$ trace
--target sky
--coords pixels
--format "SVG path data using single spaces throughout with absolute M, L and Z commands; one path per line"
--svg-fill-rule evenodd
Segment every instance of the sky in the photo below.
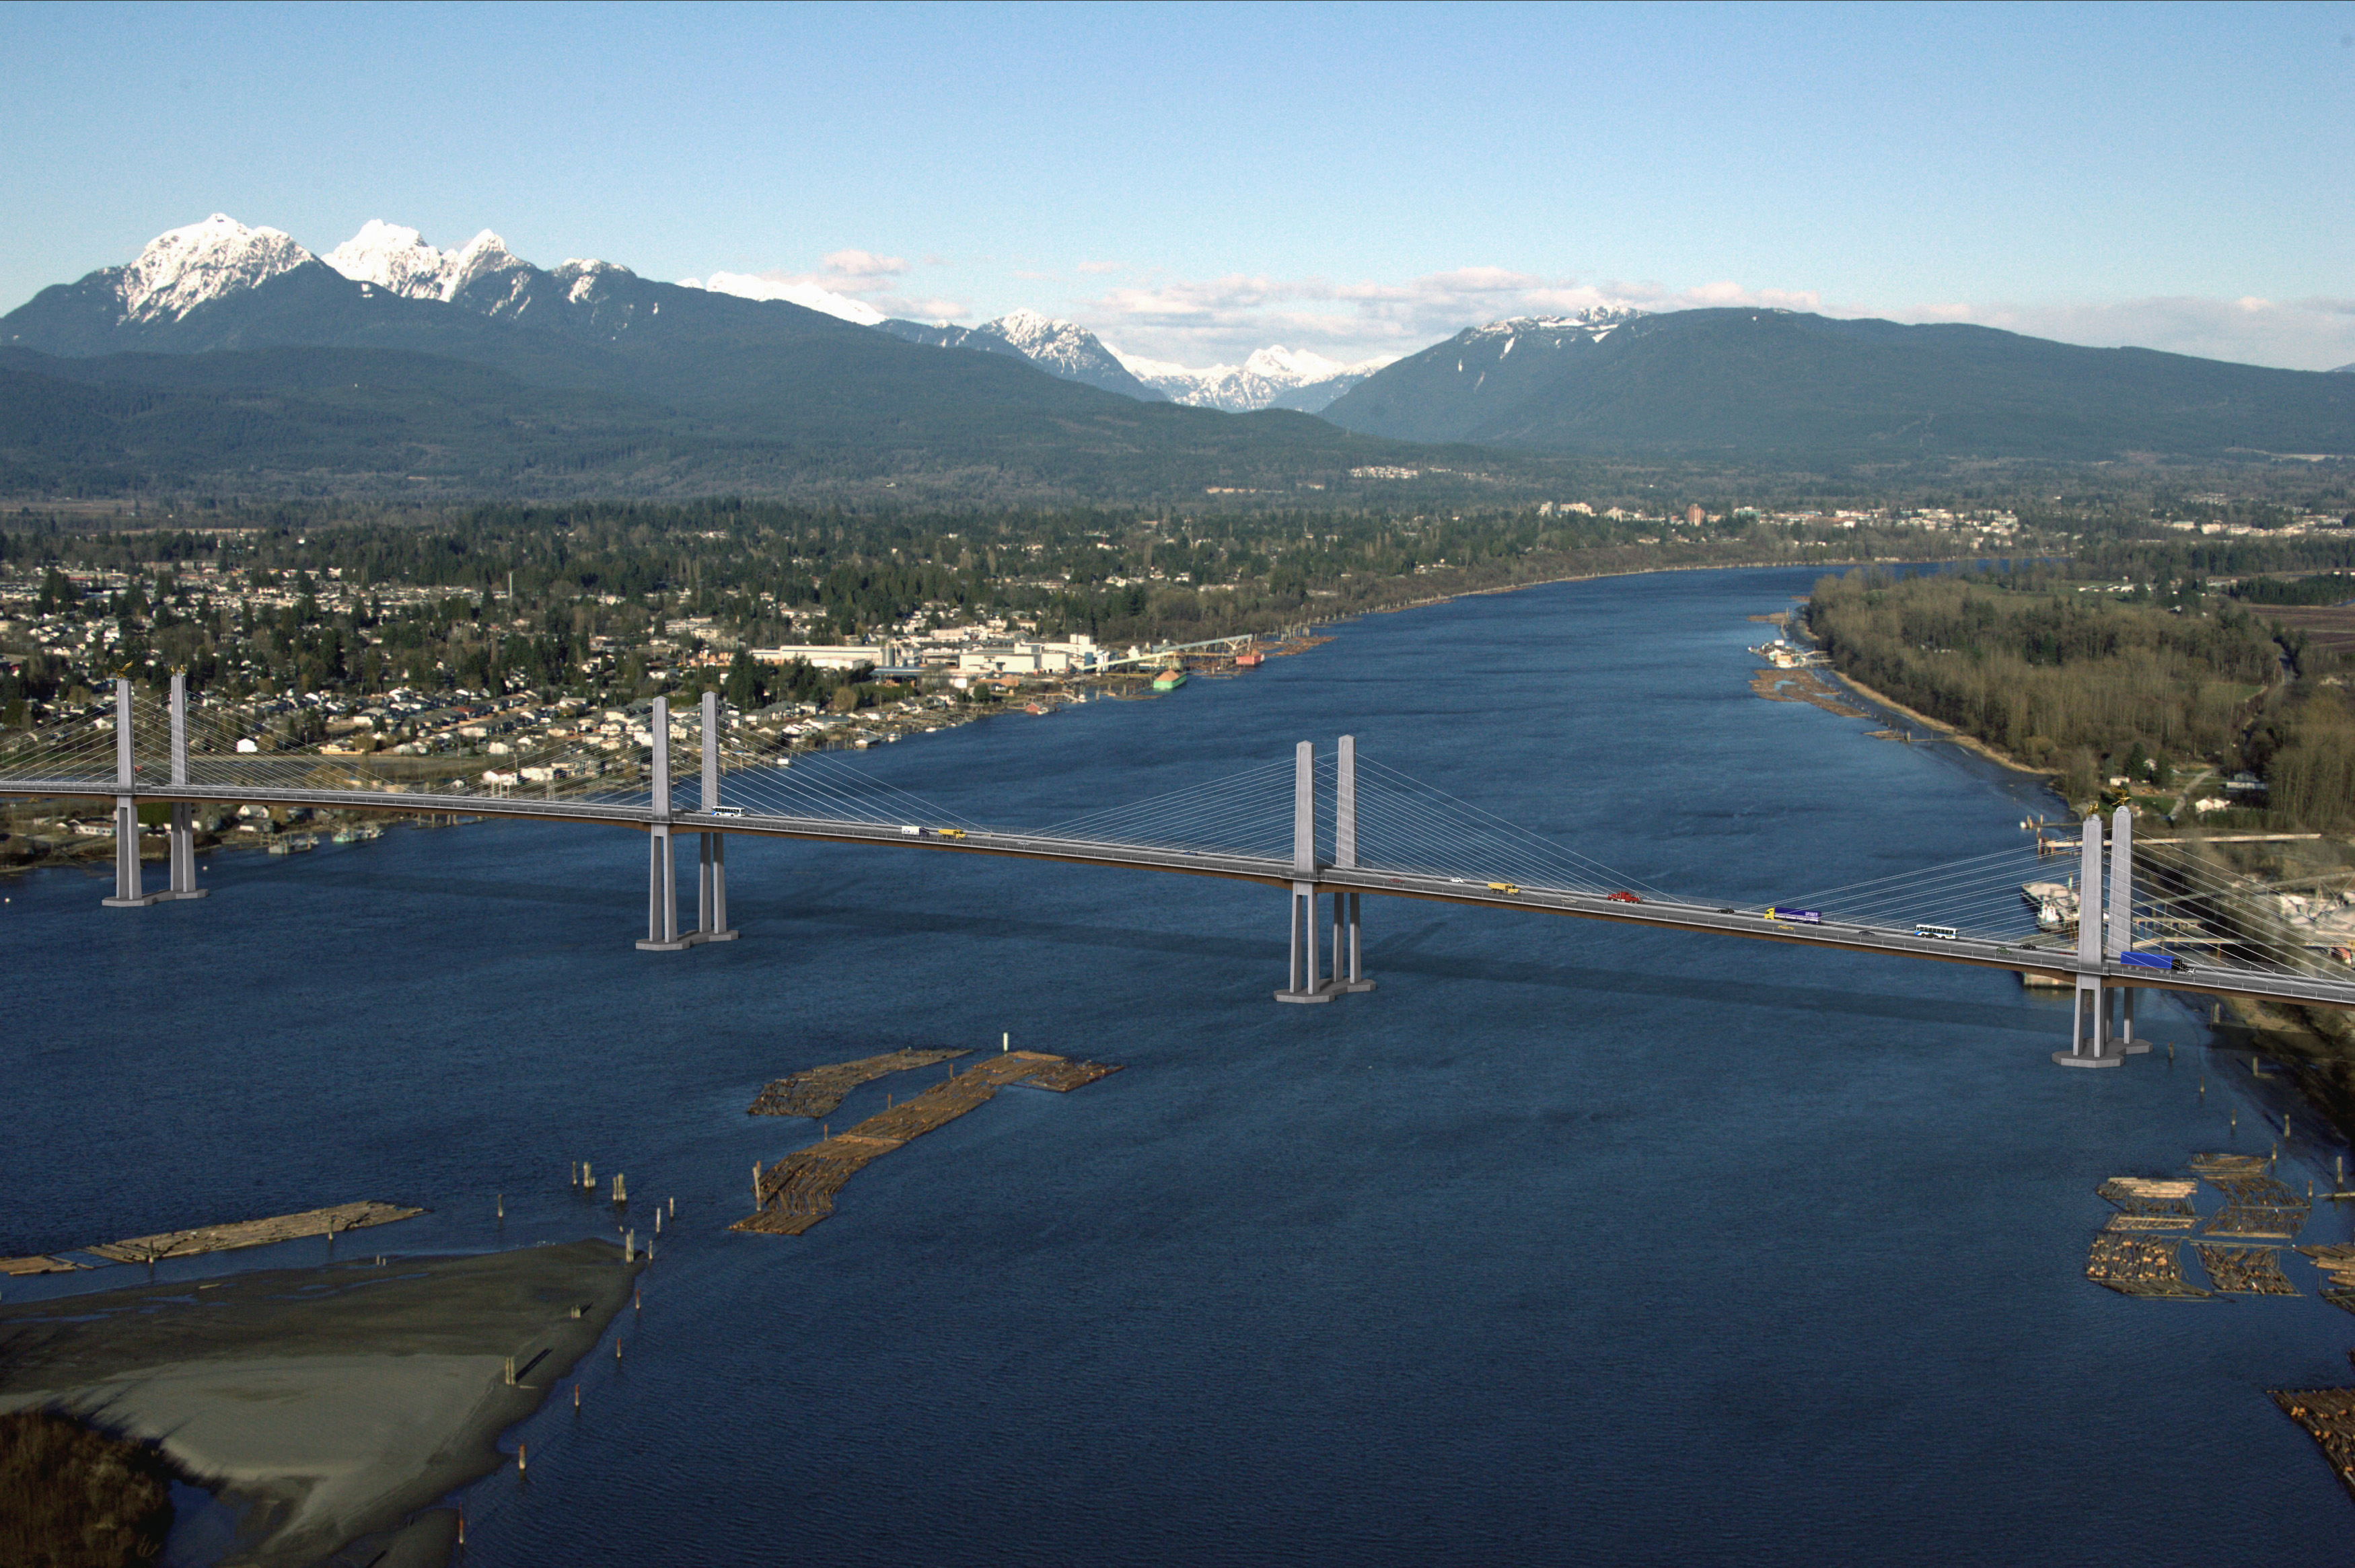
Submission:
M 539 265 L 593 256 L 666 281 L 732 273 L 836 292 L 890 314 L 974 323 L 1021 306 L 1080 322 L 1127 354 L 1200 367 L 1275 343 L 1347 362 L 1398 357 L 1485 320 L 1625 302 L 1654 310 L 1733 303 L 1998 326 L 2091 345 L 2132 344 L 2307 370 L 2355 363 L 2355 0 L 2301 5 L 1320 5 L 0 6 L 0 309 L 135 254 L 152 236 L 220 211 L 325 251 L 376 217 L 451 248 L 487 227 Z

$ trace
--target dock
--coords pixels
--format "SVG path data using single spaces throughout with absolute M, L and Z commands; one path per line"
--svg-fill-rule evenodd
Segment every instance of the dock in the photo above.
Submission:
M 280 1242 L 326 1235 L 397 1222 L 426 1212 L 422 1209 L 370 1201 L 360 1201 L 302 1213 L 193 1228 L 72 1249 L 114 1263 L 139 1263 L 270 1245 Z M 0 1277 L 63 1272 L 88 1266 L 69 1257 L 37 1255 L 0 1260 Z
M 964 1049 L 904 1049 L 896 1052 L 810 1068 L 766 1085 L 751 1105 L 748 1114 L 817 1118 L 832 1112 L 852 1090 L 868 1082 L 894 1074 L 956 1059 L 971 1054 Z
M 832 1214 L 834 1197 L 864 1165 L 970 1112 L 1010 1085 L 1026 1082 L 1064 1093 L 1119 1070 L 1118 1066 L 1026 1051 L 983 1057 L 976 1065 L 839 1133 L 790 1155 L 758 1174 L 760 1209 L 730 1228 L 757 1234 L 799 1235 Z

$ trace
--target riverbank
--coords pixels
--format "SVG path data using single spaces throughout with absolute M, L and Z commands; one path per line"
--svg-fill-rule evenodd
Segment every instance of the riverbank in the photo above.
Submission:
M 354 1262 L 314 1269 L 259 1272 L 197 1285 L 154 1285 L 0 1308 L 0 1409 L 53 1405 L 125 1436 L 155 1442 L 180 1472 L 211 1489 L 240 1516 L 236 1542 L 219 1561 L 224 1568 L 291 1568 L 319 1562 L 365 1535 L 391 1561 L 438 1561 L 455 1536 L 455 1516 L 433 1506 L 450 1492 L 512 1461 L 496 1445 L 500 1432 L 534 1413 L 627 1303 L 643 1264 L 626 1263 L 612 1243 L 583 1241 L 485 1255 Z

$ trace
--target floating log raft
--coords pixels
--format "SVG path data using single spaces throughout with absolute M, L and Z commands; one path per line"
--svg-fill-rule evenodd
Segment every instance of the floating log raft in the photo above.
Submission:
M 1060 1093 L 1067 1093 L 1121 1070 L 1120 1065 L 1062 1058 L 1049 1058 L 1047 1063 L 1021 1081 Z
M 983 1057 L 975 1065 L 821 1142 L 790 1155 L 759 1174 L 760 1211 L 730 1227 L 733 1230 L 777 1234 L 801 1234 L 831 1214 L 834 1196 L 866 1163 L 964 1115 L 991 1098 L 1007 1084 L 1030 1080 L 1064 1092 L 1119 1069 L 1027 1051 Z
M 2355 1314 L 2355 1244 L 2328 1244 L 2296 1249 L 2312 1260 L 2324 1274 L 2328 1284 L 2318 1293 L 2327 1303 Z
M 2185 1299 L 2210 1298 L 2210 1292 L 2188 1284 L 2181 1272 L 2179 1243 L 2105 1233 L 2095 1234 L 2089 1250 L 2086 1275 L 2089 1279 L 2118 1293 L 2141 1298 Z
M 2199 1242 L 2194 1247 L 2217 1290 L 2233 1294 L 2295 1296 L 2300 1294 L 2279 1269 L 2277 1249 L 2267 1247 L 2235 1247 Z
M 815 1067 L 766 1085 L 751 1107 L 750 1114 L 816 1118 L 832 1112 L 853 1089 L 880 1077 L 958 1058 L 970 1053 L 961 1049 L 906 1049 L 875 1056 Z
M 2202 1234 L 2289 1240 L 2304 1228 L 2312 1205 L 2273 1177 L 2257 1173 L 2211 1174 L 2206 1179 L 2227 1197 L 2226 1206 L 2200 1227 Z
M 2211 1152 L 2196 1154 L 2187 1162 L 2188 1168 L 2201 1177 L 2265 1174 L 2269 1163 L 2265 1156 Z
M 2111 1216 L 2105 1228 L 2113 1232 L 2156 1231 L 2189 1231 L 2199 1219 L 2190 1201 L 2198 1183 L 2193 1180 L 2167 1181 L 2117 1176 L 2104 1182 L 2096 1193 L 2122 1211 Z
M 66 1258 L 48 1255 L 33 1255 L 20 1257 L 0 1258 L 0 1277 L 69 1272 L 89 1266 Z
M 2328 1462 L 2351 1494 L 2355 1494 L 2355 1388 L 2270 1391 L 2270 1396 L 2294 1420 L 2303 1426 L 2320 1446 Z
M 80 1250 L 118 1263 L 151 1262 L 163 1258 L 238 1249 L 343 1232 L 400 1221 L 426 1211 L 367 1200 L 297 1213 L 179 1231 L 99 1245 Z

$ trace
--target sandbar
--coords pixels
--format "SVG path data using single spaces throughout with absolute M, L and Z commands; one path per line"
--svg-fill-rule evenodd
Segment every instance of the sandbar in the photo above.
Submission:
M 451 1491 L 510 1461 L 496 1446 L 498 1433 L 534 1412 L 627 1301 L 642 1263 L 627 1264 L 612 1243 L 585 1241 L 489 1255 L 355 1262 L 63 1298 L 0 1309 L 0 1410 L 48 1404 L 86 1415 L 111 1430 L 156 1441 L 179 1467 L 243 1511 L 243 1530 L 223 1567 L 284 1568 L 320 1562 L 359 1536 L 400 1531 L 431 1560 L 450 1532 L 446 1517 L 412 1520 Z M 514 1387 L 505 1383 L 507 1357 L 524 1371 Z

